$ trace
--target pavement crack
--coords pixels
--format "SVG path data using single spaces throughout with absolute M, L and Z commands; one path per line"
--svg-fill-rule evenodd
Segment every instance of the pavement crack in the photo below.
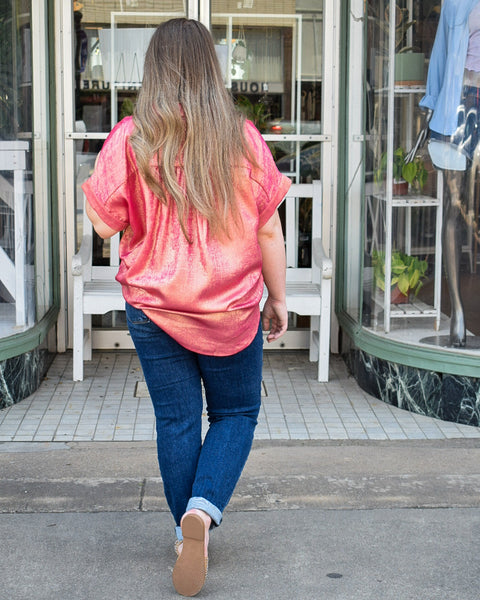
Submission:
M 140 491 L 140 497 L 138 510 L 141 512 L 143 511 L 143 506 L 146 488 L 146 484 L 147 482 L 146 478 L 143 478 Z

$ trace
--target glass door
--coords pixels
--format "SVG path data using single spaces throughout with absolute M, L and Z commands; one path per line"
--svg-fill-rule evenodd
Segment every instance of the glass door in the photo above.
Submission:
M 185 0 L 84 0 L 71 2 L 68 7 L 62 2 L 59 8 L 63 22 L 64 72 L 68 75 L 64 80 L 65 176 L 65 265 L 67 273 L 66 287 L 68 315 L 71 322 L 72 288 L 70 269 L 71 258 L 78 249 L 82 238 L 84 197 L 81 186 L 92 172 L 97 155 L 110 131 L 120 119 L 131 114 L 142 79 L 144 54 L 155 28 L 162 22 L 174 17 L 197 17 L 196 11 L 187 9 Z M 95 336 L 100 336 L 100 345 L 106 347 L 131 347 L 130 339 L 125 333 L 126 327 L 123 312 L 115 311 L 106 315 L 94 317 Z M 102 240 L 94 233 L 93 250 L 93 265 L 118 265 L 118 243 Z M 72 331 L 65 322 L 65 344 L 71 346 Z
M 297 183 L 308 182 L 320 178 L 320 144 L 325 138 L 321 134 L 321 105 L 322 83 L 321 79 L 322 11 L 311 8 L 309 13 L 297 10 L 294 2 L 284 2 L 282 7 L 275 4 L 275 13 L 271 3 L 264 2 L 265 6 L 257 5 L 249 11 L 228 13 L 219 11 L 225 3 L 218 0 L 212 3 L 211 27 L 218 53 L 224 72 L 225 84 L 231 91 L 239 107 L 257 126 L 270 146 L 279 167 Z
M 186 3 L 182 0 L 86 0 L 74 3 L 68 12 L 62 7 L 65 32 L 70 26 L 71 44 L 65 44 L 64 65 L 72 65 L 72 82 L 65 81 L 65 192 L 66 263 L 77 250 L 82 236 L 83 200 L 81 185 L 91 173 L 97 154 L 112 127 L 124 116 L 131 114 L 142 78 L 144 53 L 154 29 L 159 23 L 175 16 L 198 18 L 211 28 L 226 83 L 238 106 L 256 125 L 269 145 L 279 168 L 297 183 L 308 183 L 316 179 L 324 179 L 327 166 L 324 223 L 327 248 L 333 245 L 330 236 L 335 174 L 331 151 L 325 152 L 325 142 L 331 148 L 334 113 L 331 103 L 334 69 L 325 68 L 325 59 L 334 62 L 332 50 L 337 42 L 331 38 L 336 27 L 326 27 L 326 20 L 332 23 L 337 12 L 333 1 L 315 0 L 284 0 L 274 3 L 267 0 L 215 0 Z M 95 319 L 93 343 L 96 348 L 130 347 L 130 339 L 125 333 L 124 313 L 112 313 Z M 294 257 L 295 266 L 310 266 L 310 229 L 308 200 L 299 205 L 298 255 Z M 94 242 L 94 260 L 98 264 L 116 264 L 119 252 L 108 243 L 96 238 Z
M 277 165 L 295 183 L 308 184 L 315 180 L 322 180 L 324 214 L 321 226 L 324 245 L 331 251 L 333 245 L 331 235 L 336 179 L 336 163 L 332 133 L 336 128 L 336 27 L 338 6 L 328 0 L 283 0 L 273 3 L 268 0 L 252 0 L 239 2 L 228 0 L 211 0 L 210 11 L 207 15 L 224 75 L 225 86 L 230 90 L 237 105 L 257 126 L 271 150 Z M 297 240 L 292 248 L 287 249 L 287 279 L 294 276 L 296 267 L 311 268 L 311 199 L 297 199 L 293 224 L 289 219 L 287 238 Z M 308 347 L 308 318 L 291 314 L 288 334 L 282 340 L 283 347 L 294 348 Z M 286 224 L 282 206 L 279 213 Z
M 75 176 L 76 240 L 80 240 L 83 203 L 81 185 L 89 175 L 98 152 L 109 132 L 119 120 L 132 113 L 135 101 L 143 76 L 143 57 L 156 25 L 171 18 L 186 16 L 184 0 L 145 1 L 125 0 L 86 1 L 73 3 L 73 29 L 74 105 L 74 115 L 73 130 L 66 136 L 75 143 Z

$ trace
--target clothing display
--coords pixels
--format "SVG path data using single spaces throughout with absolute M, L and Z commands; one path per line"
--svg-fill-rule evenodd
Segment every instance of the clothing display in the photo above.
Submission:
M 480 72 L 480 2 L 471 10 L 468 21 L 469 27 L 469 40 L 465 68 L 472 71 Z
M 431 130 L 428 148 L 432 161 L 436 168 L 460 171 L 467 170 L 467 160 L 472 160 L 479 140 L 480 114 L 480 87 L 464 86 L 462 96 L 458 110 L 458 119 L 457 128 L 451 136 L 443 136 Z
M 429 126 L 431 130 L 440 134 L 450 136 L 458 129 L 458 108 L 461 102 L 463 82 L 470 35 L 469 22 L 469 16 L 473 8 L 478 4 L 478 0 L 446 0 L 443 4 L 436 36 L 431 55 L 427 81 L 426 93 L 420 102 L 420 106 L 432 110 L 433 114 Z
M 429 66 L 426 94 L 420 102 L 420 106 L 432 110 L 433 114 L 429 123 L 430 135 L 428 150 L 434 166 L 439 169 L 458 171 L 465 171 L 477 145 L 478 137 L 480 70 L 480 4 L 478 0 L 453 3 L 449 0 L 443 4 Z

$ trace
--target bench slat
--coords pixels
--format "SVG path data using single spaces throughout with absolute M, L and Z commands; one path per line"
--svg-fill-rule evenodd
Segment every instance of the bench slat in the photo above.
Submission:
M 115 280 L 110 282 L 94 280 L 84 284 L 83 301 L 83 306 L 84 314 L 104 314 L 113 310 L 125 310 L 125 301 L 122 294 L 121 285 Z
M 125 303 L 120 284 L 115 281 L 111 282 L 94 280 L 93 281 L 84 283 L 83 304 L 85 314 L 103 314 L 112 310 L 124 310 Z M 294 312 L 301 315 L 321 315 L 321 287 L 315 284 L 301 283 L 295 283 L 287 283 L 287 307 L 290 312 Z M 267 293 L 265 289 L 261 304 L 262 309 L 267 296 Z
M 299 315 L 308 315 L 317 316 L 321 315 L 321 286 L 313 283 L 291 283 L 287 282 L 286 289 L 287 308 L 289 312 L 293 312 Z M 265 287 L 260 306 L 262 310 L 268 294 L 268 293 Z

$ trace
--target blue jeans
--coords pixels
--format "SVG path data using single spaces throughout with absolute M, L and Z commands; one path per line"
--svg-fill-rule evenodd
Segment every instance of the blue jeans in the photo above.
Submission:
M 223 512 L 231 497 L 250 452 L 261 401 L 263 339 L 261 325 L 252 343 L 244 350 L 231 356 L 219 357 L 203 355 L 187 350 L 155 324 L 140 310 L 126 303 L 127 323 L 141 363 L 145 379 L 153 404 L 156 420 L 158 458 L 166 498 L 177 527 L 177 536 L 181 539 L 180 520 L 184 513 L 192 508 L 202 509 L 211 517 L 213 525 L 220 525 Z M 209 428 L 202 445 L 202 380 L 205 390 Z

